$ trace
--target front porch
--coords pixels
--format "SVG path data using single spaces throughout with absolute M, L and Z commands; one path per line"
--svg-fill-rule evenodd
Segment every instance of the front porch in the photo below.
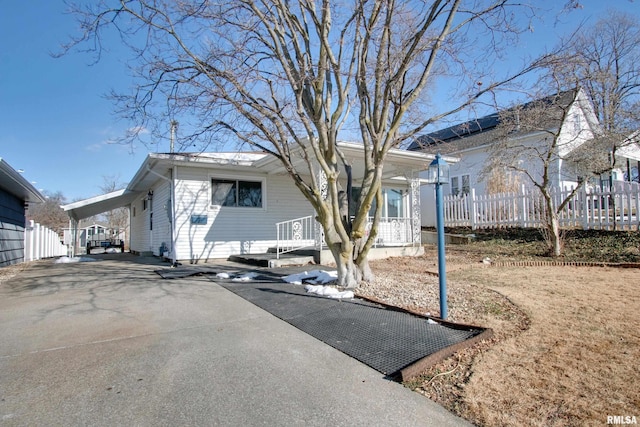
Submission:
M 318 249 L 301 249 L 277 256 L 275 251 L 262 254 L 249 254 L 231 255 L 227 260 L 252 265 L 271 268 L 312 264 L 326 265 L 330 265 L 334 264 L 333 256 L 328 249 L 316 250 Z M 400 246 L 376 247 L 371 249 L 369 253 L 369 260 L 382 259 L 391 257 L 414 256 L 419 256 L 424 254 L 424 248 L 421 246 Z
M 266 267 L 313 264 L 329 265 L 334 263 L 333 256 L 324 243 L 324 234 L 322 228 L 312 215 L 276 223 L 276 247 L 271 248 L 264 254 L 247 254 L 231 255 L 228 260 Z M 382 218 L 378 225 L 378 233 L 373 247 L 369 253 L 369 260 L 400 256 L 419 256 L 424 252 L 421 242 L 420 218 L 415 216 L 411 218 L 391 217 Z M 370 217 L 367 230 L 371 228 L 372 220 Z

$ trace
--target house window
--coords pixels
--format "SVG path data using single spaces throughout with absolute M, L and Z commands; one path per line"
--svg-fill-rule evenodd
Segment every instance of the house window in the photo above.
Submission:
M 457 177 L 451 177 L 451 195 L 456 196 L 458 195 L 459 191 L 459 178 Z
M 148 208 L 148 199 L 146 198 L 145 197 L 142 201 L 142 207 L 143 211 L 146 211 Z
M 250 181 L 222 179 L 213 178 L 211 181 L 212 186 L 211 201 L 212 205 L 231 207 L 241 207 L 262 208 L 262 182 L 258 181 Z
M 462 178 L 462 194 L 465 195 L 470 193 L 470 176 L 468 175 L 463 175 Z
M 580 114 L 576 114 L 574 117 L 574 130 L 575 134 L 579 134 L 582 130 L 582 117 Z
M 451 195 L 458 196 L 466 195 L 470 193 L 470 175 L 463 175 L 461 176 L 451 177 Z
M 399 189 L 383 188 L 382 193 L 384 204 L 382 208 L 381 217 L 386 218 L 402 218 L 405 214 L 405 200 L 407 192 Z M 356 212 L 357 202 L 361 193 L 361 187 L 352 187 L 352 199 L 350 215 L 355 216 Z M 374 215 L 376 207 L 376 202 L 374 198 L 368 214 L 370 216 Z
M 385 197 L 386 207 L 385 217 L 399 218 L 403 216 L 403 191 L 394 189 L 387 189 L 383 191 Z

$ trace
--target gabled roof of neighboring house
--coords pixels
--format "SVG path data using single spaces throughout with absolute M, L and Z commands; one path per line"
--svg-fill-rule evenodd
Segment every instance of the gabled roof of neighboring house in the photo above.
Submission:
M 0 157 L 0 188 L 24 201 L 34 203 L 40 203 L 45 201 L 45 197 L 40 192 L 34 188 L 30 182 L 25 179 L 22 175 L 11 167 L 5 160 Z
M 226 170 L 233 172 L 256 172 L 272 175 L 287 173 L 283 165 L 277 158 L 267 153 L 255 152 L 233 152 L 231 153 L 150 153 L 146 158 L 125 189 L 83 200 L 62 206 L 72 218 L 78 220 L 121 207 L 128 205 L 137 198 L 147 193 L 150 188 L 160 179 L 166 178 L 174 166 L 183 166 L 207 168 L 214 168 L 222 173 Z M 403 176 L 411 170 L 426 170 L 430 162 L 434 159 L 436 155 L 419 152 L 413 152 L 397 149 L 392 149 L 388 152 L 383 174 L 383 179 L 392 179 Z M 358 176 L 358 161 L 363 150 L 362 144 L 346 142 L 338 142 L 339 146 L 349 160 L 353 160 L 353 170 L 354 176 Z M 293 148 L 292 161 L 295 167 L 305 161 L 300 149 Z M 452 163 L 456 162 L 458 158 L 446 157 L 445 160 Z
M 506 113 L 526 110 L 535 106 L 543 105 L 556 106 L 547 116 L 547 122 L 544 126 L 557 126 L 563 109 L 570 106 L 577 99 L 580 89 L 572 89 L 529 102 L 498 112 L 446 128 L 424 135 L 419 136 L 408 148 L 408 150 L 415 151 L 427 149 L 432 150 L 436 147 L 444 154 L 489 144 L 495 141 L 495 131 L 501 122 L 501 118 Z

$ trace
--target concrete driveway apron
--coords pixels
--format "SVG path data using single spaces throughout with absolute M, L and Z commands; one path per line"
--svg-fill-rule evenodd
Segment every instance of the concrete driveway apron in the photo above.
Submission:
M 0 284 L 0 426 L 73 425 L 206 426 L 210 425 L 411 426 L 457 426 L 469 424 L 427 399 L 385 378 L 381 374 L 291 326 L 205 278 L 162 280 L 152 271 L 158 267 L 157 262 L 124 254 L 100 257 L 98 261 L 72 264 L 55 264 L 51 261 L 38 262 L 17 276 Z

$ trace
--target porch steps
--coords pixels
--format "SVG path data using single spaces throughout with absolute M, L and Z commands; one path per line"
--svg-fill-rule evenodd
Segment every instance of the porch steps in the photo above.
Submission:
M 275 251 L 268 250 L 269 252 L 262 254 L 248 254 L 232 255 L 227 259 L 230 261 L 252 265 L 271 268 L 287 266 L 298 266 L 310 264 L 315 264 L 314 250 L 302 250 L 280 255 L 279 260 L 276 256 Z

